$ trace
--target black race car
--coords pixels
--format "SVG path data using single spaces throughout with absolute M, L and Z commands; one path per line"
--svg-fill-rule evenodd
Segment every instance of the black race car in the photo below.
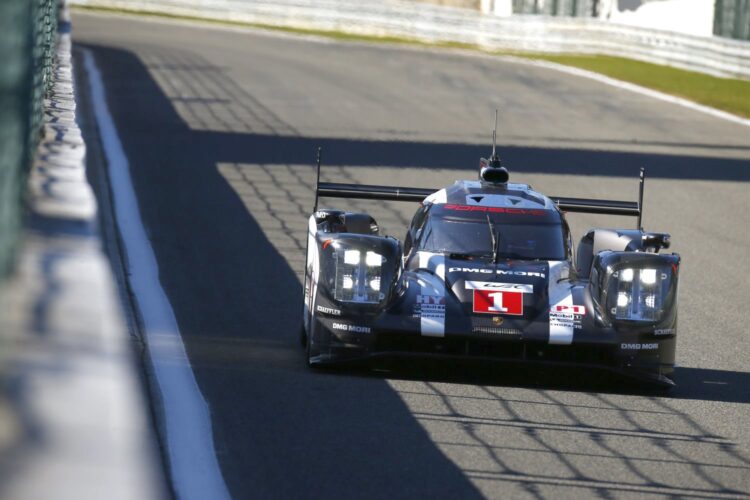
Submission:
M 461 181 L 440 190 L 327 183 L 316 184 L 316 207 L 309 221 L 302 336 L 310 366 L 383 357 L 415 356 L 482 359 L 596 367 L 611 370 L 663 387 L 673 386 L 677 317 L 678 255 L 658 252 L 669 247 L 669 234 L 642 231 L 643 173 L 641 169 L 639 202 L 546 197 L 524 184 L 510 183 L 507 171 L 494 152 L 489 160 L 481 159 L 479 181 Z M 389 236 L 381 236 L 376 221 L 367 214 L 317 208 L 317 196 L 420 202 L 403 242 Z M 581 238 L 574 260 L 565 211 L 638 216 L 637 229 L 592 229 Z

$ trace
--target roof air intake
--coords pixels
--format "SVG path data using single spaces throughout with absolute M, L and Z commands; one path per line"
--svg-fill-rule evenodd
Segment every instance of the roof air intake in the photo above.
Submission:
M 485 182 L 495 184 L 504 184 L 508 182 L 509 178 L 509 174 L 506 168 L 498 165 L 497 167 L 493 166 L 492 160 L 488 161 L 484 159 L 481 159 L 480 164 L 480 179 Z

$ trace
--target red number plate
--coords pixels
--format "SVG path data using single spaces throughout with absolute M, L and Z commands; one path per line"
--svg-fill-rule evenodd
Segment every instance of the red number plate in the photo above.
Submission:
M 523 293 L 510 291 L 484 290 L 479 290 L 475 289 L 473 292 L 473 311 L 476 313 L 513 315 L 523 315 Z

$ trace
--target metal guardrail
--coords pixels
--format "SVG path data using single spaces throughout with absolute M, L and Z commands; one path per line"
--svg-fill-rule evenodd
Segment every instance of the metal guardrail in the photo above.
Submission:
M 750 43 L 716 37 L 702 37 L 614 24 L 596 19 L 519 15 L 508 17 L 495 17 L 470 10 L 395 0 L 384 1 L 360 0 L 73 0 L 73 5 L 96 6 L 125 10 L 158 12 L 175 16 L 197 17 L 217 20 L 323 30 L 334 30 L 358 34 L 407 37 L 430 41 L 446 41 L 476 44 L 486 48 L 525 51 L 611 54 L 726 77 L 750 78 Z
M 29 165 L 38 142 L 42 121 L 43 99 L 51 84 L 57 26 L 57 0 L 1 0 L 0 5 L 0 47 L 3 55 L 0 67 L 0 159 L 0 277 L 6 274 L 10 266 L 20 224 L 23 189 Z

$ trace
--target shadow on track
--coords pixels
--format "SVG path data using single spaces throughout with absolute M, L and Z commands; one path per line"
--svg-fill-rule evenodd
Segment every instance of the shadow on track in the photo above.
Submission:
M 678 386 L 670 393 L 670 397 L 681 399 L 690 399 L 706 401 L 716 401 L 736 403 L 750 403 L 750 373 L 724 370 L 707 369 L 690 367 L 677 367 L 676 372 L 676 378 Z
M 306 368 L 298 344 L 302 292 L 298 277 L 216 167 L 225 153 L 243 151 L 245 161 L 252 161 L 256 146 L 250 142 L 236 145 L 235 151 L 207 146 L 202 133 L 189 129 L 139 59 L 130 52 L 91 46 L 105 82 L 109 104 L 130 164 L 141 211 L 159 266 L 160 280 L 171 303 L 199 386 L 211 410 L 217 456 L 233 498 L 361 498 L 478 497 L 477 491 L 460 469 L 439 451 L 399 397 L 383 380 L 313 376 Z M 301 217 L 295 227 L 303 235 L 305 221 Z M 295 244 L 289 251 L 300 252 Z M 272 184 L 267 190 L 278 193 Z
M 260 122 L 273 133 L 243 132 L 190 131 L 190 150 L 204 158 L 210 157 L 215 162 L 270 164 L 311 164 L 317 147 L 322 146 L 326 152 L 325 163 L 329 166 L 371 167 L 375 166 L 476 169 L 477 158 L 487 154 L 487 145 L 443 142 L 387 141 L 298 136 L 292 126 L 282 122 L 259 102 L 246 93 L 242 97 L 254 102 L 238 103 L 225 95 L 199 96 L 173 96 L 170 100 L 163 95 L 142 92 L 142 102 L 131 102 L 134 106 L 146 108 L 150 99 L 165 100 L 152 109 L 166 110 L 148 114 L 153 126 L 185 126 L 173 106 L 177 104 L 188 105 L 202 113 L 211 114 L 215 105 L 246 106 L 251 119 Z M 738 181 L 750 181 L 750 171 L 745 160 L 705 156 L 675 155 L 637 152 L 638 144 L 633 144 L 633 152 L 584 149 L 527 147 L 498 144 L 505 162 L 512 166 L 514 172 L 530 173 L 635 177 L 641 165 L 647 167 L 650 178 Z M 206 79 L 221 93 L 236 94 L 243 91 L 222 76 L 224 70 L 205 61 L 188 61 L 173 63 L 167 61 L 150 65 L 151 70 L 179 71 Z M 232 126 L 226 119 L 213 112 L 210 122 Z M 684 143 L 683 147 L 715 148 L 719 146 Z M 162 89 L 153 80 L 149 88 L 161 93 Z M 141 66 L 140 74 L 151 79 L 146 67 Z M 173 89 L 177 92 L 193 91 L 187 82 L 188 88 Z M 673 146 L 677 143 L 647 143 Z M 730 144 L 724 149 L 739 149 Z M 244 119 L 238 111 L 235 119 Z M 111 49 L 98 48 L 99 53 Z M 127 75 L 120 75 L 127 81 Z
M 330 373 L 347 373 L 367 377 L 386 377 L 408 380 L 430 380 L 435 382 L 557 390 L 577 392 L 592 392 L 660 397 L 683 400 L 714 401 L 718 402 L 750 404 L 750 372 L 743 372 L 686 367 L 677 367 L 674 376 L 677 386 L 669 390 L 651 389 L 638 382 L 607 371 L 569 367 L 550 367 L 516 364 L 505 366 L 501 363 L 467 361 L 461 362 L 432 360 L 426 359 L 407 363 L 399 360 L 382 362 L 369 366 L 348 365 Z
M 477 159 L 487 154 L 487 146 L 458 143 L 409 142 L 276 136 L 218 134 L 213 132 L 205 132 L 206 146 L 223 153 L 223 161 L 241 162 L 248 161 L 246 149 L 251 148 L 258 153 L 251 160 L 258 163 L 284 164 L 289 163 L 310 164 L 313 152 L 319 145 L 326 151 L 325 164 L 329 166 L 371 167 L 375 166 L 445 168 L 465 168 L 475 173 Z M 669 155 L 665 154 L 529 147 L 497 144 L 505 163 L 511 165 L 514 173 L 529 173 L 634 177 L 640 166 L 647 166 L 649 178 L 699 180 L 750 181 L 750 171 L 745 160 L 710 157 Z
M 680 409 L 679 399 L 750 403 L 748 392 L 749 373 L 683 368 L 676 373 L 681 385 L 668 394 L 651 392 L 616 376 L 591 370 L 543 368 L 516 366 L 512 368 L 489 362 L 443 362 L 434 360 L 380 362 L 370 367 L 351 367 L 347 370 L 333 372 L 366 377 L 387 377 L 409 405 L 411 399 L 423 403 L 413 409 L 414 418 L 426 425 L 451 426 L 450 441 L 439 443 L 448 456 L 464 454 L 467 449 L 490 458 L 463 472 L 470 478 L 501 483 L 511 480 L 524 485 L 529 492 L 540 495 L 543 486 L 550 486 L 556 494 L 568 488 L 583 488 L 584 494 L 608 497 L 622 493 L 693 497 L 698 498 L 747 497 L 745 485 L 725 483 L 725 475 L 750 473 L 750 461 L 737 444 L 711 431 Z M 603 464 L 611 470 L 625 469 L 631 481 L 613 481 L 612 476 L 595 472 Z M 524 456 L 535 456 L 534 460 L 546 473 L 554 469 L 558 474 L 540 473 L 539 468 L 517 460 Z M 687 484 L 680 481 L 673 471 L 684 469 L 695 480 Z M 477 416 L 476 407 L 491 404 L 497 411 Z M 469 394 L 454 388 L 470 385 L 473 389 Z

